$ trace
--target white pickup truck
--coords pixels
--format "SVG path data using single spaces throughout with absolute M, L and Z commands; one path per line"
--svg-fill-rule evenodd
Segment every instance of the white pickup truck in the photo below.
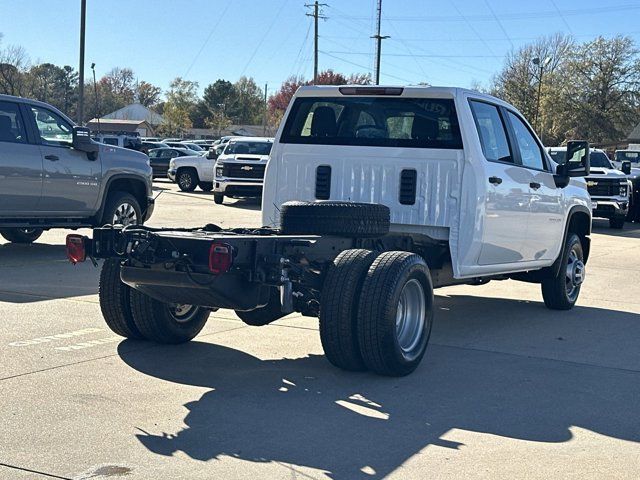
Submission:
M 266 172 L 262 206 L 264 228 L 222 228 L 212 223 L 197 229 L 163 229 L 135 226 L 94 228 L 93 239 L 72 234 L 67 240 L 67 255 L 72 262 L 104 257 L 100 281 L 100 303 L 107 325 L 119 335 L 167 343 L 186 342 L 199 333 L 213 309 L 232 308 L 247 325 L 265 325 L 293 311 L 319 318 L 320 335 L 327 359 L 338 368 L 398 376 L 413 372 L 425 354 L 434 317 L 433 288 L 511 279 L 540 284 L 545 305 L 558 311 L 572 308 L 578 298 L 590 249 L 591 203 L 583 176 L 589 173 L 589 148 L 587 142 L 569 142 L 567 158 L 561 165 L 552 161 L 528 123 L 515 108 L 497 98 L 458 88 L 418 87 L 329 86 L 300 88 L 291 102 L 276 137 Z
M 180 156 L 170 159 L 167 176 L 171 181 L 175 182 L 182 191 L 189 192 L 194 191 L 197 187 L 206 192 L 213 190 L 213 180 L 215 159 L 208 153 L 197 155 Z

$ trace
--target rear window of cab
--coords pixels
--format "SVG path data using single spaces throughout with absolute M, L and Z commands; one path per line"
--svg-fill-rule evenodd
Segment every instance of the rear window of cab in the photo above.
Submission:
M 324 98 L 312 97 L 300 97 L 295 100 L 283 130 L 280 142 L 298 144 L 425 148 L 462 149 L 462 140 L 455 105 L 452 99 L 407 98 L 389 97 L 328 97 Z

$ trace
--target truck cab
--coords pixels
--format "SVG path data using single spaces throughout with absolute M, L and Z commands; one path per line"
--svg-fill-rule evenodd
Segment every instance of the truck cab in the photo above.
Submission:
M 263 225 L 279 225 L 278 207 L 290 200 L 316 201 L 321 200 L 378 203 L 388 206 L 391 212 L 391 230 L 425 236 L 448 244 L 454 277 L 460 278 L 541 268 L 553 263 L 562 249 L 563 232 L 574 214 L 590 225 L 591 203 L 584 178 L 572 177 L 566 184 L 557 178 L 557 166 L 522 115 L 512 106 L 494 97 L 463 89 L 434 87 L 370 88 L 314 86 L 300 88 L 290 105 L 275 142 L 266 174 L 263 198 Z

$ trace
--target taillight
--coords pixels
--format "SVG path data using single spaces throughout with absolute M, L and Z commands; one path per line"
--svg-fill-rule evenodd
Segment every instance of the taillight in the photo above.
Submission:
M 233 251 L 231 245 L 224 243 L 213 243 L 210 248 L 209 255 L 209 269 L 213 274 L 218 275 L 229 271 L 233 262 Z
M 86 260 L 85 237 L 81 235 L 75 234 L 69 234 L 66 238 L 66 249 L 67 257 L 71 263 L 75 264 L 79 262 L 83 262 Z

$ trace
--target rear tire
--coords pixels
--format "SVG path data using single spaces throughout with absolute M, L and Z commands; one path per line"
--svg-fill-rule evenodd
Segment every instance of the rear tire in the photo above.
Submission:
M 366 370 L 358 342 L 357 325 L 357 313 L 360 293 L 365 275 L 379 253 L 362 249 L 352 249 L 341 252 L 332 263 L 327 272 L 323 285 L 320 304 L 320 337 L 326 358 L 335 366 L 346 371 L 361 371 Z
M 415 370 L 425 354 L 431 331 L 433 320 L 433 288 L 429 270 L 422 257 L 416 254 L 400 251 L 384 252 L 377 257 L 366 273 L 358 306 L 358 340 L 364 363 L 369 369 L 378 374 L 390 376 L 404 376 Z
M 116 334 L 127 338 L 136 339 L 142 339 L 144 338 L 135 324 L 131 310 L 130 299 L 131 288 L 120 280 L 120 261 L 117 259 L 108 259 L 104 261 L 101 269 L 99 281 L 99 301 L 101 310 L 107 326 Z
M 214 192 L 214 203 L 217 204 L 223 204 L 224 199 L 224 195 L 222 194 L 215 194 Z
M 142 293 L 132 289 L 130 298 L 134 322 L 138 329 L 145 338 L 163 344 L 177 344 L 187 342 L 196 336 L 203 328 L 210 314 L 210 310 L 201 307 L 188 305 L 173 305 L 158 301 Z
M 13 243 L 28 244 L 35 242 L 43 233 L 43 229 L 35 228 L 9 228 L 0 230 L 0 235 L 8 241 Z
M 235 311 L 236 315 L 246 324 L 252 326 L 262 326 L 267 325 L 286 315 L 282 311 L 282 310 L 278 288 L 272 287 L 270 294 L 270 298 L 268 304 L 263 307 L 248 311 Z
M 574 306 L 578 298 L 581 286 L 585 273 L 583 259 L 584 259 L 582 245 L 578 236 L 574 233 L 569 233 L 562 254 L 563 255 L 560 269 L 558 275 L 553 278 L 543 280 L 541 284 L 542 293 L 544 302 L 547 308 L 554 310 L 569 310 Z
M 194 191 L 199 182 L 197 174 L 194 169 L 188 168 L 179 169 L 176 175 L 176 181 L 181 191 L 190 192 Z

